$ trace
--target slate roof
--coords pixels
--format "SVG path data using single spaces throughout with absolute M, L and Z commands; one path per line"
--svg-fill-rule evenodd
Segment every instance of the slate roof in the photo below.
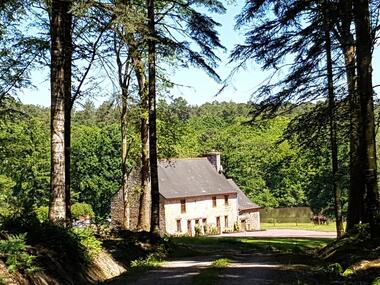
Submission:
M 232 179 L 228 179 L 229 184 L 235 189 L 237 193 L 238 203 L 238 210 L 240 211 L 244 210 L 257 209 L 261 208 L 261 207 L 250 201 L 250 199 L 242 192 L 238 186 Z
M 179 198 L 200 196 L 207 195 L 228 194 L 237 192 L 236 188 L 231 185 L 224 175 L 217 172 L 213 165 L 209 162 L 207 158 L 192 158 L 190 159 L 179 159 L 163 160 L 159 162 L 158 172 L 159 182 L 159 190 L 161 195 L 166 198 Z

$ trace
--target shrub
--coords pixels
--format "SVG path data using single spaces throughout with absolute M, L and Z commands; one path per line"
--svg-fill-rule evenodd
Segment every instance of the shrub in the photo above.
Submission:
M 82 216 L 88 216 L 92 219 L 95 215 L 91 205 L 86 203 L 76 203 L 71 206 L 72 217 L 75 219 L 79 219 Z
M 195 236 L 199 236 L 202 235 L 202 226 L 198 225 L 195 225 L 194 229 L 195 233 Z
M 97 240 L 92 229 L 88 227 L 84 227 L 86 228 L 74 228 L 71 230 L 74 235 L 78 238 L 80 243 L 85 249 L 89 259 L 93 258 L 94 257 L 101 252 L 102 248 L 102 244 L 101 241 Z
M 38 220 L 42 223 L 48 221 L 48 213 L 49 209 L 48 206 L 40 206 L 42 207 L 35 208 L 34 211 Z
M 39 269 L 38 267 L 34 265 L 34 261 L 36 257 L 28 253 L 28 247 L 25 242 L 26 234 L 25 232 L 24 234 L 10 235 L 4 240 L 0 240 L 0 255 L 6 259 L 6 264 L 8 269 L 12 274 L 18 270 L 24 270 L 27 274 L 31 274 Z
M 234 223 L 233 231 L 236 232 L 240 232 L 240 225 L 238 221 Z
M 210 225 L 208 225 L 207 228 L 207 234 L 212 235 L 218 235 L 219 233 L 219 231 L 217 227 Z

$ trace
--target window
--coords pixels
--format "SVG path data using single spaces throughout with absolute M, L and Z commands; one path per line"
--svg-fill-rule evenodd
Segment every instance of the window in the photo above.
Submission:
M 177 232 L 182 232 L 181 224 L 181 220 L 177 219 L 179 220 L 176 220 L 177 230 Z
M 180 200 L 181 206 L 181 213 L 186 213 L 186 203 L 185 199 L 181 199 L 183 200 Z
M 213 196 L 212 199 L 212 203 L 213 207 L 216 207 L 217 205 L 216 196 Z
M 229 204 L 228 195 L 224 195 L 224 198 L 225 206 L 228 206 Z
M 228 216 L 225 216 L 224 219 L 224 227 L 227 228 L 228 228 Z

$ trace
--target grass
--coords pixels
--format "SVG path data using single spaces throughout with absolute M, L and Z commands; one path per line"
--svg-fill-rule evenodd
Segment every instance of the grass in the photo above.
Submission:
M 330 232 L 334 232 L 336 231 L 336 227 L 335 223 L 330 223 L 327 225 L 315 225 L 312 223 L 261 223 L 261 229 L 265 230 L 268 229 L 293 229 L 306 230 L 321 231 Z
M 215 284 L 219 278 L 220 273 L 226 268 L 230 265 L 230 260 L 226 258 L 221 258 L 216 260 L 210 265 L 210 266 L 200 272 L 200 274 L 196 275 L 193 279 L 192 285 L 193 284 L 197 285 L 210 284 Z
M 245 250 L 243 251 L 251 250 L 266 251 L 266 250 L 291 253 L 307 253 L 311 251 L 324 246 L 331 241 L 330 239 L 318 238 L 319 239 L 305 238 L 257 238 L 235 237 L 172 237 L 172 242 L 180 248 L 182 247 L 186 249 L 184 252 L 191 252 L 191 247 L 199 253 L 207 254 L 208 253 L 213 253 L 217 254 L 221 251 L 236 250 Z

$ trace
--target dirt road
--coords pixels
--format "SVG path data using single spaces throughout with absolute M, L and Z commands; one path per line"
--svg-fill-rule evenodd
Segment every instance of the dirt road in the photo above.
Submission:
M 106 284 L 115 285 L 127 284 L 138 285 L 184 285 L 193 284 L 193 278 L 217 259 L 223 257 L 228 257 L 231 261 L 230 265 L 223 270 L 216 284 L 223 285 L 232 285 L 236 284 L 240 285 L 251 284 L 259 285 L 264 284 L 328 284 L 315 275 L 315 269 L 318 264 L 318 261 L 309 256 L 293 254 L 290 253 L 286 254 L 275 252 L 259 250 L 247 250 L 236 248 L 221 248 L 219 251 L 214 248 L 209 255 L 181 258 L 164 262 L 161 268 L 150 271 L 137 277 L 136 281 L 122 278 Z M 269 237 L 322 238 L 334 238 L 336 233 L 294 230 L 269 230 L 265 231 L 241 233 L 237 234 L 224 234 L 225 237 Z M 194 245 L 194 249 L 198 246 Z

